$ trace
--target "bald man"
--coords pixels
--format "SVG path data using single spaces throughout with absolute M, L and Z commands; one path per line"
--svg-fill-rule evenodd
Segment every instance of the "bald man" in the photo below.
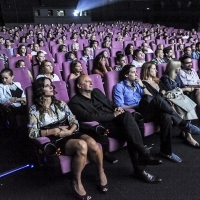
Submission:
M 163 161 L 154 159 L 150 154 L 149 149 L 144 147 L 143 142 L 140 131 L 136 123 L 134 118 L 131 113 L 125 111 L 107 98 L 99 89 L 93 89 L 93 84 L 91 78 L 87 75 L 80 75 L 76 80 L 76 85 L 78 90 L 78 94 L 73 97 L 68 104 L 73 113 L 75 114 L 78 120 L 84 122 L 97 121 L 105 127 L 109 129 L 109 136 L 123 141 L 127 141 L 127 144 L 129 155 L 130 156 L 134 171 L 134 177 L 146 182 L 151 183 L 158 183 L 163 180 L 146 172 L 145 169 L 146 165 L 159 165 Z

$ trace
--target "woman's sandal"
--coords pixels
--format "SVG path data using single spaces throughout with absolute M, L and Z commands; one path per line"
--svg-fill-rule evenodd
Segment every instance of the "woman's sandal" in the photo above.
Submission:
M 77 200 L 88 200 L 92 199 L 92 197 L 86 194 L 84 195 L 77 194 L 79 193 L 76 191 L 74 187 L 72 187 L 74 195 Z
M 108 191 L 108 184 L 104 185 L 104 186 L 100 184 L 97 186 L 97 187 L 100 192 L 104 194 L 106 194 Z

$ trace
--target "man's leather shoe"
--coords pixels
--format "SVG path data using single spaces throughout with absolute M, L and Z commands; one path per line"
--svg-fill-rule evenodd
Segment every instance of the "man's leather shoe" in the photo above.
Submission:
M 153 158 L 151 154 L 149 153 L 144 154 L 143 156 L 139 157 L 138 162 L 139 165 L 158 165 L 162 164 L 162 160 L 157 159 Z
M 163 180 L 161 178 L 154 176 L 148 173 L 144 170 L 140 171 L 134 172 L 133 176 L 138 179 L 148 183 L 159 183 Z
M 118 159 L 111 155 L 111 154 L 107 152 L 105 153 L 104 154 L 104 159 L 108 162 L 114 164 L 118 162 Z

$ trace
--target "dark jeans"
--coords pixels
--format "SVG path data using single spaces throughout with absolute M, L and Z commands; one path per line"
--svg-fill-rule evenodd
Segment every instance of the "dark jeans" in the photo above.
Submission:
M 168 102 L 163 98 L 159 95 L 156 95 L 152 100 L 150 103 L 145 106 L 142 104 L 140 105 L 139 110 L 144 118 L 145 123 L 146 122 L 153 121 L 158 124 L 160 125 L 160 141 L 161 139 L 160 151 L 166 154 L 171 154 L 172 152 L 171 136 L 172 132 L 172 122 L 177 125 L 182 121 L 182 118 L 173 110 Z
M 127 141 L 127 144 L 129 155 L 131 159 L 131 161 L 135 170 L 142 170 L 146 167 L 142 165 L 138 165 L 138 157 L 143 156 L 147 151 L 144 147 L 142 137 L 140 131 L 136 122 L 132 114 L 128 112 L 126 112 L 122 114 L 117 116 L 115 119 L 115 120 L 107 122 L 102 122 L 103 126 L 109 129 L 109 137 L 115 138 L 123 141 Z

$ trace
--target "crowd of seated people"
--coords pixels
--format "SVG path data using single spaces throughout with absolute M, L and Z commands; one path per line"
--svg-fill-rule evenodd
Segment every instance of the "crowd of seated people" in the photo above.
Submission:
M 109 127 L 113 137 L 127 142 L 129 153 L 134 170 L 134 176 L 146 182 L 153 183 L 159 183 L 161 179 L 146 172 L 143 165 L 150 164 L 161 164 L 160 160 L 155 160 L 150 154 L 148 150 L 144 148 L 140 132 L 133 115 L 123 109 L 128 108 L 134 108 L 143 115 L 145 122 L 154 121 L 160 125 L 160 155 L 175 162 L 181 162 L 181 158 L 172 152 L 172 125 L 171 121 L 181 129 L 181 136 L 188 145 L 196 148 L 200 147 L 199 142 L 192 138 L 192 134 L 200 134 L 200 129 L 188 121 L 196 118 L 183 119 L 172 109 L 172 105 L 165 101 L 163 97 L 167 92 L 179 87 L 197 108 L 197 116 L 200 117 L 200 81 L 197 70 L 200 53 L 200 34 L 194 30 L 190 31 L 165 27 L 158 24 L 146 24 L 130 21 L 110 24 L 98 23 L 81 25 L 77 24 L 27 25 L 11 28 L 2 27 L 0 31 L 0 60 L 4 60 L 1 67 L 0 102 L 1 116 L 3 120 L 2 126 L 7 127 L 9 121 L 16 126 L 15 115 L 21 109 L 22 113 L 26 113 L 26 101 L 25 90 L 19 82 L 14 82 L 14 68 L 22 69 L 28 68 L 27 72 L 34 86 L 34 94 L 36 98 L 35 105 L 31 107 L 30 112 L 29 134 L 32 139 L 41 136 L 49 136 L 64 137 L 70 135 L 61 145 L 61 149 L 68 155 L 78 155 L 73 161 L 74 165 L 79 162 L 83 163 L 80 168 L 74 167 L 74 176 L 73 183 L 74 189 L 81 199 L 90 199 L 82 185 L 80 176 L 85 164 L 85 155 L 90 154 L 94 159 L 98 167 L 100 183 L 99 185 L 102 192 L 107 192 L 107 180 L 102 168 L 102 156 L 98 147 L 92 138 L 81 133 L 73 134 L 79 126 L 77 120 L 68 118 L 71 128 L 61 127 L 54 130 L 40 130 L 38 124 L 54 122 L 67 113 L 72 115 L 66 103 L 58 100 L 54 97 L 54 88 L 51 82 L 58 81 L 76 79 L 76 84 L 79 94 L 70 101 L 69 107 L 80 121 L 98 121 Z M 106 74 L 112 73 L 117 70 L 123 77 L 121 82 L 114 87 L 113 103 L 100 92 L 92 88 L 92 82 L 88 74 L 98 74 L 103 82 Z M 131 134 L 131 130 L 127 129 L 122 137 L 119 132 L 114 136 L 115 126 L 122 130 L 127 124 L 132 127 L 136 134 Z M 150 96 L 151 101 L 146 106 L 140 106 L 144 96 Z M 63 66 L 66 61 L 69 65 L 69 74 L 63 74 Z M 9 65 L 14 57 L 20 59 L 15 62 L 15 67 Z M 60 69 L 61 76 L 55 73 L 55 65 Z M 30 59 L 31 67 L 26 66 L 25 58 Z M 87 65 L 86 74 L 82 67 L 83 63 Z M 79 149 L 77 145 L 81 140 L 83 148 Z M 162 78 L 158 77 L 157 70 L 161 70 Z M 141 69 L 141 80 L 136 72 Z M 128 98 L 135 97 L 136 103 Z M 148 115 L 151 108 L 153 115 Z M 34 113 L 38 113 L 36 120 Z M 88 110 L 91 105 L 94 109 Z M 88 104 L 84 111 L 82 109 Z M 68 81 L 65 86 L 68 87 Z M 163 64 L 162 68 L 158 67 Z M 81 99 L 79 103 L 77 99 Z

